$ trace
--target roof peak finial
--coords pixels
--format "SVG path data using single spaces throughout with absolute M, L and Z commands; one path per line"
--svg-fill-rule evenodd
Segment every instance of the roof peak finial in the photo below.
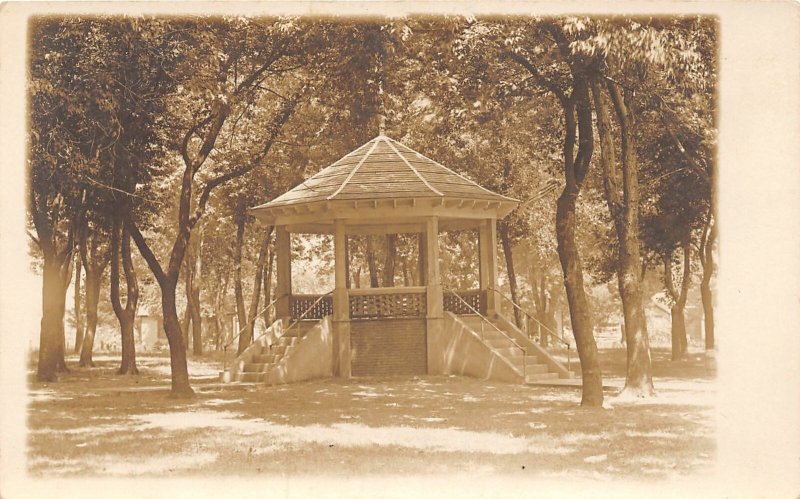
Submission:
M 384 114 L 380 114 L 379 117 L 379 122 L 378 126 L 379 130 L 379 136 L 385 136 L 386 120 L 386 118 Z

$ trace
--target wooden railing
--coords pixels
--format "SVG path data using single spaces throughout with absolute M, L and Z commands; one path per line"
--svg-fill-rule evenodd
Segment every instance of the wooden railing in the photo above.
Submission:
M 320 320 L 326 316 L 333 314 L 333 305 L 332 296 L 328 295 L 312 294 L 294 294 L 289 296 L 289 307 L 291 319 L 296 320 L 302 319 L 313 320 Z
M 404 287 L 402 288 L 365 288 L 349 290 L 349 314 L 351 319 L 402 318 L 410 318 L 414 317 L 423 318 L 426 314 L 426 287 Z
M 443 297 L 443 305 L 444 311 L 456 314 L 471 314 L 473 313 L 469 307 L 480 312 L 480 314 L 485 315 L 487 307 L 486 304 L 486 290 L 459 290 L 454 292 L 450 291 L 445 291 Z

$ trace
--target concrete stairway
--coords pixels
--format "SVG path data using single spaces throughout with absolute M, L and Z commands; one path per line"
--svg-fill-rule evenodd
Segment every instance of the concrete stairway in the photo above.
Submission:
M 240 368 L 233 381 L 238 382 L 267 382 L 267 372 L 276 365 L 295 348 L 300 340 L 317 321 L 311 321 L 301 321 L 296 325 L 285 331 L 275 344 L 267 346 L 262 344 L 254 345 L 244 358 L 237 359 L 240 363 Z
M 525 348 L 524 342 L 516 341 L 526 350 L 525 354 L 509 340 L 508 337 L 515 338 L 514 334 L 509 331 L 504 330 L 503 325 L 497 319 L 487 318 L 490 325 L 481 317 L 476 315 L 458 315 L 459 319 L 477 334 L 483 342 L 512 365 L 526 383 L 537 383 L 559 378 L 559 373 L 551 369 L 548 364 L 529 348 Z M 505 331 L 506 335 L 500 333 Z

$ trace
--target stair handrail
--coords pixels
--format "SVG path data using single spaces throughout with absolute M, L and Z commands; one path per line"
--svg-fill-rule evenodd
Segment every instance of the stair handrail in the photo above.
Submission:
M 497 331 L 506 339 L 522 352 L 523 368 L 523 378 L 526 378 L 526 350 L 515 340 L 489 320 L 462 297 L 454 290 L 448 288 L 444 288 L 458 299 L 471 311 L 481 319 L 482 321 L 487 323 Z
M 311 310 L 326 297 L 333 294 L 334 290 L 331 290 L 326 293 L 318 297 L 312 304 L 308 306 L 298 318 L 286 328 L 282 330 L 284 334 L 290 330 L 301 321 L 302 321 Z
M 510 303 L 524 314 L 530 319 L 534 320 L 539 326 L 539 327 L 544 329 L 546 333 L 566 345 L 567 351 L 567 370 L 570 370 L 571 356 L 571 346 L 570 342 L 564 339 L 541 322 L 507 296 L 500 291 L 494 288 L 488 288 L 489 291 L 495 291 L 500 296 Z M 529 338 L 530 334 L 528 334 Z
M 252 323 L 268 309 L 276 304 L 280 300 L 289 294 L 282 294 L 273 300 L 254 315 L 253 319 L 240 328 L 237 334 L 230 339 L 227 343 L 223 345 L 223 373 L 227 367 L 227 353 L 228 347 L 233 344 L 234 340 L 238 339 L 248 326 Z M 262 337 L 267 333 L 263 333 L 252 340 L 251 344 Z

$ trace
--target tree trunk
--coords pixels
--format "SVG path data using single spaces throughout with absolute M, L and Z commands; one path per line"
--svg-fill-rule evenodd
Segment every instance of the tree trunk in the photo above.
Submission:
M 163 324 L 170 350 L 171 372 L 171 396 L 176 397 L 182 397 L 193 396 L 194 394 L 189 382 L 186 350 L 179 322 L 176 305 L 177 277 L 166 280 L 162 289 L 162 298 Z
M 616 228 L 619 245 L 617 271 L 619 292 L 622 301 L 626 335 L 627 353 L 627 370 L 625 391 L 640 397 L 650 396 L 654 393 L 649 342 L 642 298 L 638 207 L 639 209 L 638 160 L 636 155 L 632 121 L 627 104 L 614 83 L 609 82 L 607 86 L 614 108 L 620 130 L 621 140 L 622 172 L 617 168 L 608 105 L 598 81 L 591 82 L 596 111 L 598 133 L 601 140 L 601 160 L 607 204 Z
M 40 337 L 39 358 L 37 368 L 37 380 L 47 382 L 56 381 L 58 372 L 63 361 L 63 350 L 61 342 L 66 296 L 66 291 L 62 274 L 63 270 L 63 263 L 57 256 L 43 250 L 44 261 L 43 272 L 42 305 L 42 318 L 40 324 Z
M 556 228 L 559 257 L 564 275 L 564 280 L 572 328 L 581 365 L 583 384 L 581 405 L 602 406 L 603 401 L 602 378 L 587 300 L 585 294 L 583 282 L 582 267 L 575 238 L 575 204 L 577 193 L 572 194 L 565 192 L 558 198 L 556 220 Z
M 710 282 L 714 272 L 713 246 L 717 235 L 716 220 L 708 222 L 703 235 L 704 238 L 701 245 L 700 258 L 703 271 L 700 288 L 701 292 L 701 297 L 704 314 L 705 350 L 713 350 L 715 347 L 715 332 L 714 321 L 713 298 L 711 290 Z
M 395 265 L 397 253 L 397 247 L 396 243 L 397 239 L 397 234 L 386 234 L 386 252 L 383 279 L 383 287 L 394 287 Z
M 126 228 L 122 230 L 122 240 L 120 249 L 120 221 L 115 221 L 112 234 L 111 245 L 111 266 L 110 285 L 112 306 L 120 324 L 122 353 L 121 358 L 121 365 L 116 374 L 139 374 L 135 356 L 134 325 L 136 309 L 138 298 L 138 285 L 134 268 L 131 257 L 130 235 Z M 119 262 L 122 258 L 126 284 L 126 303 L 124 309 L 121 302 L 119 289 L 120 281 Z
M 201 274 L 201 259 L 197 256 L 202 244 L 202 236 L 203 232 L 201 230 L 199 239 L 193 242 L 188 251 L 187 266 L 190 276 L 188 283 L 187 304 L 191 319 L 192 345 L 192 354 L 198 356 L 203 356 L 202 331 L 202 324 L 200 302 L 200 290 L 199 281 Z
M 368 266 L 370 281 L 370 287 L 375 288 L 379 287 L 379 281 L 378 272 L 376 266 L 376 257 L 373 242 L 372 236 L 366 235 L 367 245 L 366 249 Z
M 187 249 L 183 267 L 184 287 L 184 295 L 186 302 L 183 315 L 183 320 L 181 323 L 181 330 L 184 344 L 188 352 L 189 351 L 191 338 L 190 332 L 192 328 L 192 313 L 191 309 L 192 295 L 191 291 L 192 283 L 192 268 L 190 264 L 190 251 Z
M 571 98 L 560 95 L 559 99 L 564 110 L 565 122 L 564 160 L 565 186 L 557 201 L 556 226 L 557 248 L 562 269 L 572 329 L 580 361 L 582 374 L 582 393 L 581 406 L 602 407 L 604 395 L 602 388 L 602 377 L 587 299 L 585 294 L 582 265 L 576 241 L 576 204 L 581 186 L 589 167 L 593 149 L 593 139 L 592 120 L 587 82 L 579 76 L 573 76 L 574 81 Z M 578 151 L 573 157 L 577 127 L 578 134 Z
M 548 281 L 547 275 L 542 272 L 537 278 L 531 281 L 534 295 L 539 295 L 535 301 L 537 305 L 536 319 L 541 323 L 537 325 L 537 329 L 541 331 L 539 339 L 540 345 L 544 348 L 548 347 L 552 338 L 545 327 L 554 332 L 557 328 L 552 296 L 548 297 L 547 287 Z
M 234 339 L 238 333 L 238 340 L 237 355 L 241 354 L 250 344 L 252 338 L 248 336 L 247 321 L 247 315 L 245 305 L 241 272 L 242 260 L 242 251 L 244 243 L 245 223 L 244 216 L 237 220 L 237 231 L 234 249 L 234 288 L 237 316 L 239 324 L 239 331 L 233 331 Z
M 66 354 L 66 337 L 64 321 L 65 312 L 66 294 L 68 288 L 72 277 L 72 266 L 73 260 L 71 255 L 65 259 L 61 271 L 62 287 L 64 296 L 61 302 L 61 307 L 60 314 L 62 318 L 60 325 L 59 332 L 58 357 L 57 368 L 58 372 L 70 372 L 66 364 L 65 358 Z
M 271 307 L 265 306 L 270 304 L 273 299 L 272 290 L 272 277 L 275 253 L 272 249 L 273 247 L 271 243 L 268 249 L 269 254 L 266 272 L 264 273 L 263 280 L 264 299 L 265 307 L 263 311 L 263 317 L 265 328 L 269 328 L 272 323 L 271 311 Z
M 672 361 L 679 360 L 686 357 L 687 353 L 687 336 L 685 324 L 685 307 L 691 282 L 691 245 L 688 237 L 682 242 L 683 258 L 683 268 L 680 292 L 677 292 L 674 285 L 671 266 L 672 260 L 672 251 L 666 252 L 664 256 L 664 278 L 667 291 L 672 300 L 671 317 Z
M 251 297 L 251 302 L 249 312 L 247 316 L 246 336 L 252 340 L 254 337 L 254 328 L 256 320 L 259 314 L 259 307 L 264 270 L 265 270 L 268 250 L 273 229 L 271 226 L 264 237 L 260 248 L 256 265 L 256 269 L 253 286 L 253 293 Z
M 220 317 L 216 312 L 213 317 L 213 325 L 214 351 L 220 351 L 222 335 L 222 325 Z
M 714 313 L 712 299 L 713 301 L 710 285 L 704 280 L 701 284 L 701 297 L 704 315 L 704 323 L 705 345 L 705 350 L 712 350 L 715 348 Z
M 76 326 L 75 341 L 73 350 L 75 354 L 81 353 L 80 351 L 85 333 L 85 326 L 83 309 L 81 297 L 81 288 L 82 264 L 80 258 L 80 252 L 76 252 L 74 298 L 74 310 Z
M 507 224 L 501 221 L 498 225 L 498 229 L 504 254 L 509 281 L 510 292 L 512 301 L 515 305 L 519 306 L 517 283 L 516 275 L 513 262 L 513 258 Z M 517 327 L 522 328 L 522 319 L 520 311 L 517 307 L 512 307 L 513 309 L 515 323 Z
M 685 325 L 684 308 L 677 304 L 675 304 L 670 308 L 671 322 L 672 361 L 684 359 L 686 355 L 685 347 L 686 329 Z M 683 336 L 683 342 L 681 339 Z
M 194 394 L 189 381 L 187 358 L 176 307 L 176 295 L 180 262 L 184 256 L 185 246 L 188 241 L 189 231 L 180 232 L 173 247 L 172 257 L 170 262 L 169 273 L 165 273 L 161 266 L 136 225 L 130 218 L 129 214 L 125 214 L 125 226 L 130 232 L 141 254 L 156 278 L 161 290 L 161 296 L 164 331 L 170 348 L 171 380 L 171 397 L 179 398 L 192 397 Z
M 102 280 L 102 271 L 86 268 L 86 280 L 85 284 L 86 292 L 86 305 L 87 329 L 82 346 L 81 351 L 79 365 L 82 367 L 94 367 L 92 355 L 98 317 L 97 313 Z

